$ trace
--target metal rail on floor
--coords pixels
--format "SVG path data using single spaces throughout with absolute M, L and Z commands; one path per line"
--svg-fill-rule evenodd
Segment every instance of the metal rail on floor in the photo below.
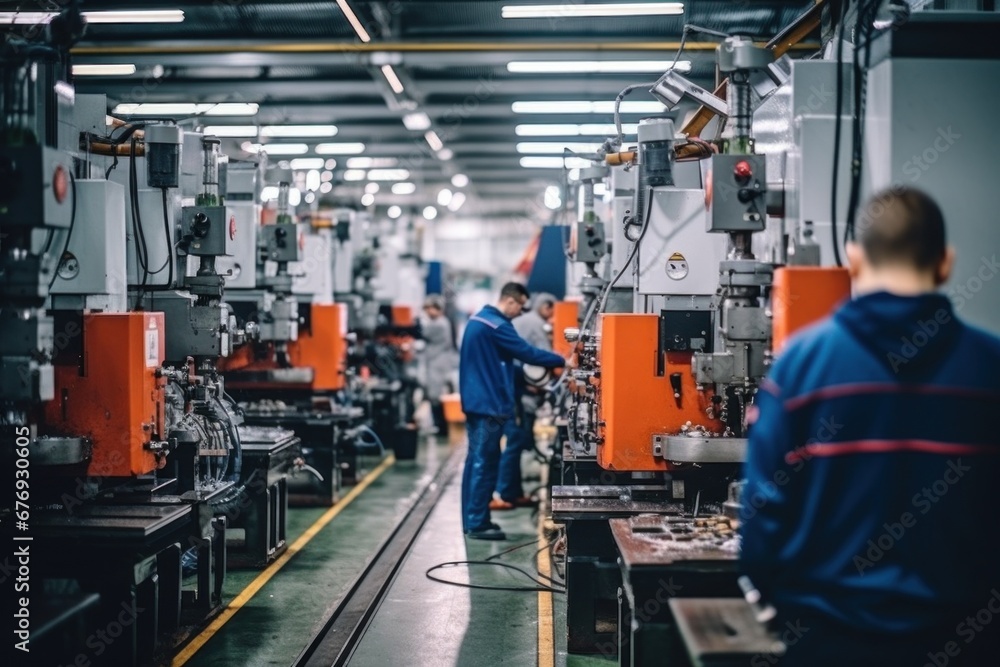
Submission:
M 421 492 L 414 504 L 379 548 L 373 558 L 355 581 L 345 596 L 323 623 L 319 631 L 295 660 L 292 667 L 336 667 L 347 665 L 419 533 L 452 477 L 456 474 L 463 459 L 463 451 L 457 450 L 452 452 L 432 480 Z

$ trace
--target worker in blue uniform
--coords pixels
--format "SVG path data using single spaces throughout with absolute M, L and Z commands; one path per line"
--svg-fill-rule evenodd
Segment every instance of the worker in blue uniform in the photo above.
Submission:
M 949 298 L 936 291 L 951 275 L 955 251 L 946 245 L 943 215 L 931 197 L 911 187 L 898 187 L 876 194 L 861 211 L 855 241 L 845 247 L 855 295 L 829 318 L 798 335 L 776 361 L 747 416 L 750 426 L 741 530 L 743 570 L 778 611 L 777 631 L 788 646 L 782 665 L 906 665 L 935 667 L 998 664 L 997 639 L 1000 629 L 1000 557 L 996 532 L 988 519 L 1000 477 L 1000 431 L 995 420 L 1000 410 L 1000 339 L 960 321 Z
M 514 381 L 515 361 L 542 367 L 562 367 L 565 361 L 561 356 L 532 346 L 518 335 L 512 324 L 512 319 L 520 315 L 530 295 L 522 284 L 510 282 L 504 285 L 497 305 L 485 307 L 470 319 L 465 328 L 460 353 L 460 375 L 459 379 L 462 407 L 465 414 L 469 445 L 462 481 L 462 508 L 463 530 L 471 539 L 502 540 L 507 538 L 497 525 L 491 522 L 489 505 L 498 479 L 501 439 L 504 433 L 504 425 L 515 416 L 515 396 Z

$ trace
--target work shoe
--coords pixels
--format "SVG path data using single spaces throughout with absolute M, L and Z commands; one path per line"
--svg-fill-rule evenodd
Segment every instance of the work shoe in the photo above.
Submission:
M 539 504 L 537 500 L 527 496 L 523 496 L 511 501 L 505 501 L 512 504 L 516 507 L 533 507 Z
M 490 500 L 489 509 L 492 510 L 502 511 L 511 510 L 515 509 L 515 504 L 508 502 L 498 498 Z
M 484 529 L 467 533 L 467 537 L 471 539 L 481 540 L 498 541 L 506 540 L 506 536 L 504 532 L 500 530 L 496 524 L 490 524 L 490 526 Z

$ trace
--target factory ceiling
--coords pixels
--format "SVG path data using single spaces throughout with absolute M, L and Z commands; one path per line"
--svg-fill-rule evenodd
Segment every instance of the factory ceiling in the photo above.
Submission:
M 539 217 L 544 187 L 562 180 L 561 168 L 521 166 L 558 161 L 561 145 L 599 144 L 613 116 L 599 105 L 597 114 L 580 105 L 569 105 L 554 113 L 522 113 L 516 102 L 612 102 L 624 85 L 657 79 L 674 57 L 686 23 L 768 40 L 814 4 L 809 0 L 687 0 L 680 15 L 575 17 L 593 1 L 563 0 L 551 17 L 507 18 L 503 15 L 543 1 L 365 1 L 309 2 L 226 0 L 143 3 L 94 0 L 83 3 L 84 11 L 168 9 L 183 11 L 183 21 L 167 23 L 92 23 L 73 54 L 76 65 L 135 65 L 134 73 L 77 77 L 78 92 L 107 93 L 110 105 L 148 103 L 257 104 L 255 116 L 214 115 L 240 106 L 198 107 L 196 122 L 206 126 L 245 126 L 244 136 L 228 139 L 232 155 L 251 144 L 299 144 L 270 151 L 270 163 L 313 157 L 336 160 L 330 196 L 358 202 L 371 178 L 365 167 L 405 169 L 417 192 L 392 195 L 390 182 L 383 182 L 373 198 L 376 208 L 396 204 L 418 210 L 434 202 L 442 188 L 468 193 L 462 213 L 488 218 Z M 687 77 L 710 88 L 715 83 L 714 48 L 719 39 L 692 33 L 680 61 Z M 254 129 L 274 125 L 334 125 L 325 137 L 253 137 Z M 664 111 L 644 89 L 628 96 L 623 120 L 627 125 Z M 816 49 L 818 34 L 793 55 L 806 56 Z M 38 9 L 38 3 L 2 3 L 24 12 Z M 457 174 L 468 176 L 468 184 L 458 188 L 451 180 Z M 611 67 L 649 71 L 600 72 Z M 641 61 L 644 66 L 618 65 L 619 61 Z M 549 73 L 538 69 L 569 70 Z

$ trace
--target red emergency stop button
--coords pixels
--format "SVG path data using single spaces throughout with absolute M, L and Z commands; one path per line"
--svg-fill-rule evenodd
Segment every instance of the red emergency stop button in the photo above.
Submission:
M 737 180 L 741 182 L 745 182 L 749 180 L 752 175 L 752 168 L 748 161 L 742 160 L 735 164 L 734 169 L 734 174 Z
M 62 165 L 57 165 L 53 175 L 53 193 L 57 203 L 62 204 L 66 199 L 69 189 L 69 178 L 66 171 Z

